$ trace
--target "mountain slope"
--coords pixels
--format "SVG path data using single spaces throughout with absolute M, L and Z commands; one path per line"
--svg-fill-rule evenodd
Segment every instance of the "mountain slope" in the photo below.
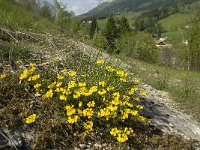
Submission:
M 87 18 L 93 16 L 97 16 L 100 18 L 104 18 L 108 15 L 111 14 L 118 14 L 122 12 L 133 11 L 131 12 L 147 11 L 152 10 L 158 8 L 164 7 L 170 4 L 185 3 L 189 3 L 192 1 L 196 1 L 194 0 L 150 0 L 152 1 L 146 0 L 114 0 L 110 2 L 105 2 L 100 4 L 100 5 L 88 12 L 80 16 L 82 18 Z

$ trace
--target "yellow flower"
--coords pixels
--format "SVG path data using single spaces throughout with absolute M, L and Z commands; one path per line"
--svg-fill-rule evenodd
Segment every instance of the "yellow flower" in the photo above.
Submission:
M 129 128 L 125 127 L 124 132 L 125 134 L 130 135 L 134 133 L 132 132 L 134 132 L 132 128 Z
M 114 87 L 112 86 L 108 86 L 107 89 L 107 91 L 110 91 L 114 89 Z
M 116 106 L 111 106 L 113 105 L 109 106 L 108 105 L 108 109 L 111 111 L 115 111 L 119 108 Z
M 28 81 L 32 81 L 30 80 L 35 81 L 40 78 L 40 74 L 36 74 L 38 75 L 35 75 L 31 77 L 29 77 Z
M 141 91 L 140 94 L 142 96 L 147 96 L 147 93 L 145 91 Z
M 16 63 L 18 64 L 22 64 L 22 61 L 21 60 L 17 60 Z
M 59 99 L 63 101 L 66 101 L 67 99 L 68 98 L 64 95 L 60 95 Z
M 35 67 L 37 65 L 34 63 L 30 63 L 29 66 L 31 67 Z
M 56 77 L 58 78 L 57 79 L 61 80 L 64 79 L 64 76 L 60 75 Z
M 125 82 L 127 82 L 126 78 L 122 77 L 124 78 L 120 78 L 120 81 Z
M 84 123 L 84 128 L 89 131 L 91 131 L 93 127 L 93 122 L 91 121 L 86 121 L 88 122 Z
M 56 88 L 55 92 L 59 93 L 60 92 L 60 88 Z
M 138 108 L 140 110 L 144 109 L 144 106 L 140 105 L 137 105 L 136 108 Z
M 100 86 L 104 87 L 106 85 L 105 81 L 100 81 L 99 84 Z
M 73 109 L 74 108 L 73 104 L 72 106 L 68 105 L 66 106 L 65 107 L 65 108 L 67 111 Z
M 116 99 L 114 100 L 112 100 L 111 103 L 113 105 L 120 105 L 121 101 L 120 103 L 120 100 Z
M 121 78 L 125 78 L 129 75 L 122 70 L 118 70 L 120 71 L 117 71 L 117 75 L 121 77 Z
M 72 109 L 67 110 L 67 116 L 71 116 L 76 113 L 76 110 L 74 108 L 70 108 Z
M 116 69 L 112 68 L 112 66 L 107 66 L 106 69 L 108 72 L 112 72 Z
M 51 89 L 55 87 L 56 86 L 56 82 L 54 82 L 49 85 L 48 86 L 49 89 Z
M 35 122 L 36 118 L 36 114 L 33 114 L 27 117 L 25 122 L 28 124 L 30 124 L 34 122 Z
M 137 116 L 138 115 L 138 111 L 136 110 L 132 110 L 131 113 L 133 116 Z
M 117 140 L 122 143 L 122 142 L 126 142 L 128 140 L 128 136 L 125 134 L 118 134 Z
M 106 62 L 103 60 L 97 60 L 96 64 L 100 64 L 98 65 L 103 64 Z
M 62 84 L 62 82 L 58 82 L 56 85 L 56 87 L 60 87 Z
M 34 85 L 34 88 L 37 89 L 42 86 L 40 85 L 42 84 L 38 84 L 38 83 Z
M 99 91 L 98 92 L 99 95 L 103 95 L 106 94 L 106 90 L 103 89 Z
M 136 101 L 140 101 L 140 98 L 136 97 L 138 98 L 135 98 Z
M 73 124 L 77 122 L 79 118 L 80 117 L 76 115 L 72 117 L 71 116 L 69 117 L 68 118 L 67 122 L 71 124 Z
M 74 71 L 70 71 L 69 74 L 70 77 L 74 77 L 76 74 L 76 72 Z
M 80 107 L 82 107 L 83 103 L 81 100 L 78 105 Z
M 133 95 L 137 90 L 138 92 L 138 87 L 135 87 L 131 88 L 128 92 L 129 95 Z
M 68 70 L 65 69 L 61 70 L 61 73 L 66 73 L 67 71 Z
M 112 128 L 110 132 L 110 133 L 112 136 L 116 136 L 120 133 L 122 132 L 116 128 Z
M 98 87 L 96 86 L 94 86 L 90 88 L 89 92 L 93 93 L 98 91 Z
M 95 102 L 93 101 L 90 102 L 86 104 L 88 105 L 86 106 L 90 107 L 94 107 L 95 106 Z
M 120 93 L 118 92 L 116 92 L 112 94 L 112 98 L 115 100 L 119 100 L 120 96 Z
M 126 106 L 124 105 L 131 107 L 133 107 L 133 104 L 129 103 L 128 101 L 124 101 L 122 104 L 122 105 Z
M 29 70 L 25 69 L 21 75 L 20 76 L 20 80 L 26 79 L 31 73 Z
M 77 111 L 79 116 L 83 116 L 83 111 L 79 109 Z
M 49 91 L 48 90 L 44 96 L 44 98 L 52 98 L 53 96 L 53 90 L 51 88 Z
M 85 116 L 86 118 L 86 115 L 89 119 L 90 118 L 93 116 L 93 110 L 90 108 L 86 108 L 88 109 L 84 109 L 83 112 L 83 116 Z
M 0 77 L 0 79 L 6 78 L 7 75 L 5 74 L 1 74 Z
M 138 81 L 137 79 L 133 81 L 136 85 L 137 84 L 139 83 L 139 79 Z
M 140 122 L 147 123 L 150 121 L 148 119 L 142 116 L 138 116 L 138 119 Z
M 72 88 L 76 86 L 76 82 L 74 81 L 70 81 L 68 84 L 68 89 Z
M 121 111 L 122 117 L 121 115 L 121 119 L 125 120 L 126 119 L 129 117 L 129 113 L 125 111 Z
M 36 68 L 36 67 L 33 66 L 30 71 L 31 73 L 35 72 Z
M 86 85 L 86 83 L 84 82 L 80 82 L 78 83 L 79 87 L 85 87 Z
M 106 117 L 110 115 L 110 110 L 107 108 L 103 108 L 105 109 L 100 109 L 100 112 L 98 112 L 98 116 L 101 117 Z

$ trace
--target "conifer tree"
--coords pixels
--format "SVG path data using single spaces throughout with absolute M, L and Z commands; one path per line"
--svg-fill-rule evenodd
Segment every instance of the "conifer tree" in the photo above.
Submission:
M 97 21 L 95 17 L 94 18 L 93 16 L 92 21 L 89 28 L 89 32 L 90 38 L 93 38 L 95 34 L 96 31 L 97 33 L 98 28 Z
M 107 48 L 109 48 L 109 52 L 113 53 L 113 52 L 115 48 L 115 41 L 118 35 L 117 28 L 114 17 L 111 15 L 108 19 L 106 26 L 105 33 L 106 39 L 109 47 Z
M 131 31 L 127 18 L 123 16 L 120 20 L 119 25 L 119 30 L 121 35 Z

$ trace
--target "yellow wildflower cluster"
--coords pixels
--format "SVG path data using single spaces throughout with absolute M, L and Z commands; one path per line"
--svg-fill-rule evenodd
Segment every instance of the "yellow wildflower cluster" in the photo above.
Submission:
M 31 63 L 29 64 L 30 68 L 31 69 L 27 69 L 23 70 L 23 71 L 19 78 L 21 80 L 27 79 L 28 77 L 28 81 L 34 81 L 40 78 L 40 75 L 39 74 L 35 75 L 32 74 L 36 71 L 36 64 Z M 34 76 L 31 76 L 32 75 Z
M 115 137 L 116 137 L 119 142 L 126 142 L 128 139 L 128 135 L 129 137 L 132 133 L 133 135 L 133 129 L 132 128 L 124 127 L 126 128 L 119 130 L 121 129 L 113 128 L 111 129 L 110 134 Z
M 91 70 L 85 70 L 83 69 L 74 71 L 69 69 L 64 69 L 58 72 L 49 75 L 40 73 L 41 75 L 37 73 L 37 69 L 35 64 L 30 64 L 30 69 L 25 69 L 20 76 L 20 80 L 26 81 L 34 87 L 36 93 L 40 92 L 42 98 L 46 100 L 52 100 L 59 108 L 63 108 L 64 113 L 66 122 L 82 128 L 86 131 L 90 131 L 96 128 L 101 128 L 101 124 L 103 124 L 109 128 L 106 130 L 120 142 L 124 142 L 128 140 L 128 137 L 132 135 L 133 131 L 131 128 L 122 126 L 119 129 L 113 126 L 117 124 L 122 124 L 128 120 L 137 121 L 144 123 L 149 122 L 146 118 L 140 115 L 140 111 L 145 107 L 140 104 L 140 100 L 139 96 L 145 96 L 145 92 L 139 89 L 137 85 L 139 81 L 137 80 L 131 80 L 128 75 L 124 70 L 118 70 L 111 66 L 106 65 L 104 60 L 99 60 L 95 63 L 97 71 Z M 32 116 L 29 116 L 26 122 L 34 122 L 36 115 Z M 63 112 L 59 112 L 58 114 L 63 114 Z M 48 79 L 50 75 L 52 78 Z M 101 122 L 99 125 L 98 122 Z

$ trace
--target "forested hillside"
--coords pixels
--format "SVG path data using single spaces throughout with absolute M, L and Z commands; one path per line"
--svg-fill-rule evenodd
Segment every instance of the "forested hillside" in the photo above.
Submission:
M 180 6 L 183 4 L 191 3 L 195 1 L 197 0 L 194 0 L 155 0 L 150 0 L 152 1 L 146 0 L 115 0 L 109 3 L 103 3 L 98 6 L 92 10 L 87 13 L 80 16 L 81 19 L 88 18 L 95 16 L 102 19 L 111 14 L 120 14 L 124 12 L 139 12 L 148 11 L 160 8 L 162 8 L 168 5 L 176 5 Z

